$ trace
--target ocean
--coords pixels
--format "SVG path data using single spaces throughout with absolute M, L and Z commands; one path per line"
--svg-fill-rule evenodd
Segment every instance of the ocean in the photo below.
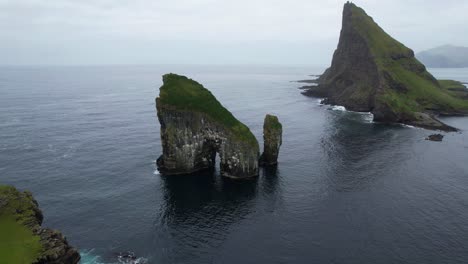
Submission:
M 141 66 L 48 66 L 0 67 L 0 184 L 11 184 L 22 190 L 31 190 L 45 215 L 44 226 L 61 230 L 72 245 L 80 249 L 83 264 L 124 263 L 118 256 L 123 252 L 133 252 L 139 263 L 453 263 L 467 263 L 468 257 L 468 117 L 443 118 L 445 122 L 463 130 L 457 133 L 446 133 L 442 143 L 424 140 L 432 131 L 404 126 L 373 123 L 371 114 L 349 112 L 340 107 L 320 106 L 319 99 L 302 96 L 297 81 L 323 72 L 324 67 L 302 66 L 223 66 L 171 65 Z M 261 170 L 259 178 L 237 181 L 221 178 L 218 171 L 187 176 L 161 176 L 156 169 L 155 161 L 162 152 L 154 100 L 162 83 L 161 75 L 170 72 L 186 75 L 200 82 L 212 92 L 224 106 L 249 127 L 262 145 L 263 117 L 268 113 L 277 115 L 283 124 L 283 142 L 277 168 Z M 437 77 L 468 82 L 468 68 L 462 69 L 429 69 Z

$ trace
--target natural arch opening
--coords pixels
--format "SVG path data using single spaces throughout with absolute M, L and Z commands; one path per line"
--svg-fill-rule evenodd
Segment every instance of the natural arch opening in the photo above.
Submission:
M 220 173 L 220 156 L 219 152 L 216 151 L 215 153 L 214 166 L 214 170 L 217 175 L 221 174 Z
M 220 152 L 220 148 L 219 144 L 216 140 L 212 140 L 208 139 L 209 140 L 205 140 L 203 145 L 202 152 L 201 156 L 203 157 L 204 167 L 213 171 L 214 173 L 219 174 L 221 170 L 220 165 L 221 161 L 220 156 L 221 156 Z

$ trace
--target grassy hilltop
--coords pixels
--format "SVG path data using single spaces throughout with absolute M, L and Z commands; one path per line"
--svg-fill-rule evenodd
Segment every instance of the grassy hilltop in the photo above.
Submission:
M 163 84 L 160 88 L 160 93 L 157 99 L 157 104 L 160 104 L 184 111 L 192 111 L 204 113 L 210 117 L 215 121 L 218 122 L 233 133 L 236 138 L 247 142 L 250 144 L 258 146 L 258 142 L 248 127 L 235 118 L 215 97 L 210 91 L 197 82 L 184 76 L 170 73 L 163 76 Z

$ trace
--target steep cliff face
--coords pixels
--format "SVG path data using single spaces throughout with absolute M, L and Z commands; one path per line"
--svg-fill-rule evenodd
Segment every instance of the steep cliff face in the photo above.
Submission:
M 447 130 L 454 130 L 434 118 L 434 114 L 468 114 L 468 101 L 450 94 L 439 83 L 414 56 L 414 52 L 384 32 L 364 10 L 349 2 L 344 5 L 342 27 L 338 46 L 333 56 L 332 64 L 318 80 L 318 86 L 309 88 L 304 94 L 313 96 L 326 97 L 325 103 L 345 106 L 349 110 L 370 112 L 374 114 L 375 121 L 386 122 L 399 122 L 429 128 Z
M 157 164 L 160 172 L 167 175 L 192 173 L 197 171 L 214 168 L 216 155 L 218 152 L 220 159 L 220 171 L 223 176 L 237 178 L 251 177 L 258 175 L 258 162 L 259 148 L 257 140 L 248 128 L 234 117 L 228 110 L 223 107 L 209 91 L 200 84 L 184 76 L 173 74 L 163 75 L 163 82 L 159 96 L 156 100 L 157 115 L 161 126 L 161 137 L 163 153 L 158 159 Z
M 24 263 L 47 264 L 75 264 L 79 262 L 80 258 L 78 251 L 69 245 L 65 237 L 58 231 L 41 227 L 43 216 L 37 202 L 29 192 L 20 192 L 14 188 L 9 186 L 0 186 L 0 235 L 0 245 L 0 262 L 5 261 L 5 263 Z
M 268 166 L 269 165 L 276 165 L 278 162 L 279 149 L 282 144 L 282 125 L 276 116 L 267 114 L 264 120 L 263 132 L 264 142 L 264 151 L 260 159 L 260 164 Z

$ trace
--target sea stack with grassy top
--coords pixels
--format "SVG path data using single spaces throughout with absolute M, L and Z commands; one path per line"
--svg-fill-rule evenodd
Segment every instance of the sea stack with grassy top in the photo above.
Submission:
M 163 84 L 160 88 L 159 97 L 156 98 L 157 115 L 161 126 L 161 137 L 163 153 L 157 161 L 158 168 L 161 173 L 166 175 L 187 174 L 203 170 L 214 168 L 216 155 L 218 152 L 220 159 L 220 171 L 223 176 L 234 178 L 244 178 L 258 175 L 258 168 L 259 146 L 257 140 L 248 127 L 235 118 L 213 95 L 210 91 L 197 82 L 184 76 L 173 74 L 165 74 L 163 78 Z
M 436 115 L 468 115 L 468 102 L 466 98 L 467 90 L 453 90 L 454 83 L 449 81 L 438 81 L 427 71 L 425 66 L 416 59 L 413 51 L 394 39 L 378 26 L 371 17 L 366 14 L 364 10 L 352 3 L 348 2 L 344 5 L 342 25 L 338 47 L 334 53 L 331 66 L 319 77 L 317 86 L 312 86 L 303 93 L 312 96 L 325 97 L 324 103 L 335 105 L 341 105 L 352 111 L 373 112 L 375 122 L 402 123 L 430 129 L 452 131 L 457 130 L 437 120 Z
M 58 231 L 41 227 L 43 216 L 37 202 L 32 196 L 31 192 L 20 192 L 12 186 L 0 186 L 0 263 L 23 263 L 46 264 L 75 264 L 80 262 L 80 256 L 77 250 L 69 245 L 65 237 Z
M 279 150 L 282 143 L 282 125 L 278 120 L 277 116 L 266 114 L 264 121 L 263 131 L 264 143 L 264 151 L 260 158 L 260 165 L 266 166 L 277 165 L 278 161 Z

